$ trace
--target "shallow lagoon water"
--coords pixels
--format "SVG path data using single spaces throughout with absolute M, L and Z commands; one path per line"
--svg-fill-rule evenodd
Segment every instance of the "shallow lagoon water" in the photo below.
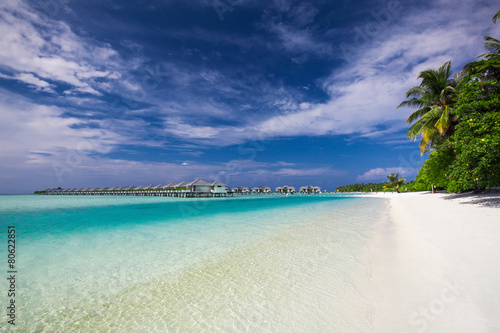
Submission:
M 169 332 L 266 332 L 321 332 L 370 330 L 371 305 L 364 299 L 363 288 L 370 274 L 367 263 L 370 259 L 368 244 L 378 222 L 385 217 L 385 201 L 381 199 L 328 196 L 251 196 L 232 198 L 192 199 L 133 197 L 4 196 L 0 198 L 0 217 L 2 230 L 14 224 L 17 232 L 18 308 L 18 324 L 15 331 L 36 332 L 71 332 L 94 331 L 130 332 L 146 331 Z M 6 267 L 6 252 L 3 246 L 0 257 L 0 267 Z M 2 281 L 1 290 L 6 290 L 6 283 Z

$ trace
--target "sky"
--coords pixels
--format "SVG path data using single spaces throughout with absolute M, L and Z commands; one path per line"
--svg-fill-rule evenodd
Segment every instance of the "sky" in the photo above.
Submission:
M 26 193 L 56 187 L 66 188 L 143 185 L 177 182 L 199 178 L 222 181 L 230 186 L 294 186 L 315 185 L 331 191 L 337 186 L 359 182 L 381 182 L 390 172 L 398 172 L 408 180 L 413 180 L 425 158 L 420 156 L 418 143 L 407 139 L 405 119 L 413 110 L 396 108 L 409 88 L 419 84 L 418 72 L 451 61 L 455 72 L 482 53 L 484 35 L 500 36 L 500 24 L 493 24 L 490 19 L 499 10 L 497 1 L 462 0 L 359 1 L 221 0 L 150 1 L 2 0 L 0 6 L 0 193 Z

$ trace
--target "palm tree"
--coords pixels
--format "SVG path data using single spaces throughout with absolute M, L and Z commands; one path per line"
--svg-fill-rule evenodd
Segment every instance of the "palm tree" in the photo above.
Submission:
M 493 23 L 496 23 L 497 20 L 500 19 L 500 11 L 498 11 L 493 17 L 492 19 Z
M 479 61 L 475 61 L 469 63 L 465 65 L 463 70 L 460 74 L 462 77 L 468 74 L 475 73 L 482 73 L 486 76 L 482 79 L 488 80 L 500 78 L 500 64 L 495 64 L 487 63 Z M 489 60 L 497 56 L 500 56 L 500 40 L 490 36 L 485 36 L 484 38 L 485 42 L 484 47 L 488 52 L 477 57 L 482 59 Z M 500 11 L 498 11 L 493 17 L 492 21 L 495 23 L 500 17 Z
M 500 55 L 500 41 L 497 39 L 489 36 L 485 36 L 484 38 L 485 42 L 484 46 L 487 51 L 489 51 L 490 52 L 479 56 L 488 59 L 496 55 Z
M 399 173 L 396 174 L 392 173 L 386 177 L 390 180 L 389 181 L 388 185 L 384 186 L 385 191 L 386 190 L 391 189 L 391 190 L 395 189 L 399 194 L 399 190 L 406 180 L 407 179 L 401 178 L 399 178 Z
M 402 102 L 398 107 L 403 107 L 418 108 L 418 110 L 412 113 L 405 122 L 411 125 L 407 133 L 407 137 L 414 140 L 421 134 L 420 149 L 422 156 L 428 146 L 432 147 L 439 144 L 449 138 L 453 132 L 457 118 L 451 114 L 454 104 L 456 80 L 452 79 L 451 62 L 445 62 L 438 70 L 432 69 L 428 69 L 420 72 L 418 78 L 423 80 L 419 86 L 414 87 L 407 91 L 406 97 L 411 99 Z
M 494 58 L 498 59 L 500 55 L 500 40 L 489 36 L 484 37 L 485 42 L 484 46 L 488 53 L 483 54 L 477 57 L 485 60 L 476 61 L 468 63 L 464 66 L 464 68 L 460 74 L 459 73 L 460 77 L 464 77 L 469 74 L 481 73 L 482 77 L 478 80 L 482 81 L 485 80 L 487 81 L 500 78 L 500 64 L 496 61 L 483 61 L 486 60 L 494 60 Z

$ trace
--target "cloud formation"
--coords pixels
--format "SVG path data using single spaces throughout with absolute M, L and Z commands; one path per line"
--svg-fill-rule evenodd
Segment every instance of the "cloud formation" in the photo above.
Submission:
M 128 62 L 126 66 L 117 52 L 108 43 L 98 42 L 94 39 L 80 36 L 74 33 L 68 24 L 37 12 L 23 1 L 19 0 L 7 0 L 0 4 L 1 19 L 0 24 L 0 60 L 1 68 L 4 72 L 3 78 L 9 78 L 5 73 L 10 74 L 12 79 L 16 79 L 41 88 L 45 91 L 54 92 L 45 88 L 56 86 L 62 88 L 65 94 L 88 94 L 100 97 L 104 91 L 110 91 L 110 81 L 120 87 L 118 79 L 123 79 L 121 72 L 126 67 L 132 66 L 134 62 Z
M 415 176 L 418 171 L 418 169 L 399 167 L 391 167 L 389 168 L 375 168 L 368 171 L 356 177 L 356 180 L 360 182 L 383 181 L 387 181 L 387 176 L 392 173 L 399 174 L 400 177 L 408 177 Z
M 487 0 L 478 5 L 476 1 L 466 0 L 456 7 L 448 0 L 412 4 L 390 0 L 386 2 L 365 2 L 343 8 L 327 2 L 296 3 L 286 0 L 246 2 L 226 15 L 222 23 L 211 6 L 199 6 L 195 1 L 180 6 L 174 1 L 150 6 L 123 4 L 119 6 L 91 3 L 83 7 L 70 2 L 56 14 L 22 0 L 8 0 L 0 3 L 0 128 L 2 132 L 0 150 L 5 182 L 22 178 L 29 173 L 59 182 L 52 164 L 72 167 L 64 176 L 77 182 L 119 175 L 126 181 L 142 174 L 144 179 L 161 172 L 190 176 L 191 170 L 245 182 L 276 181 L 353 181 L 385 176 L 392 162 L 380 163 L 380 168 L 372 169 L 370 158 L 382 152 L 368 152 L 361 166 L 355 170 L 336 157 L 350 146 L 360 147 L 366 142 L 383 147 L 388 161 L 395 161 L 400 153 L 395 149 L 409 149 L 413 143 L 404 140 L 404 121 L 411 110 L 396 109 L 406 90 L 415 85 L 420 71 L 452 60 L 456 70 L 481 52 L 483 35 L 498 35 L 500 26 L 489 23 L 496 3 Z M 242 159 L 238 146 L 255 141 L 259 147 L 237 172 L 227 167 Z M 317 149 L 306 145 L 312 138 L 323 145 Z M 112 169 L 118 165 L 123 172 L 113 174 Z M 211 11 L 213 21 L 206 17 L 204 10 Z M 132 171 L 134 167 L 146 170 L 140 173 Z

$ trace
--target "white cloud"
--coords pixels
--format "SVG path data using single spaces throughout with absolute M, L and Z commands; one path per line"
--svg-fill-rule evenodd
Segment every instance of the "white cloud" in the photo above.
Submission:
M 374 41 L 354 55 L 356 60 L 341 68 L 324 81 L 323 87 L 332 97 L 325 103 L 310 105 L 307 109 L 287 114 L 281 114 L 264 121 L 258 126 L 277 136 L 286 135 L 316 135 L 359 134 L 366 135 L 378 130 L 378 126 L 387 126 L 395 123 L 400 124 L 396 130 L 405 128 L 404 121 L 411 110 L 400 109 L 396 110 L 396 106 L 404 99 L 405 91 L 418 83 L 416 78 L 421 70 L 438 67 L 446 61 L 452 60 L 457 68 L 469 60 L 473 59 L 481 50 L 483 28 L 477 24 L 477 15 L 472 14 L 464 24 L 457 26 L 454 16 L 444 22 L 437 22 L 423 30 L 415 29 L 414 17 L 409 17 L 379 40 Z M 426 13 L 419 12 L 418 17 L 425 17 Z
M 41 88 L 45 88 L 51 86 L 48 82 L 41 80 L 37 78 L 30 73 L 22 73 L 14 76 L 15 78 L 19 80 L 33 85 Z
M 52 156 L 64 155 L 69 150 L 76 150 L 81 151 L 85 154 L 98 153 L 106 153 L 112 150 L 112 147 L 126 139 L 111 131 L 94 128 L 77 128 L 85 125 L 87 121 L 76 118 L 63 116 L 65 110 L 58 107 L 34 104 L 14 95 L 1 91 L 0 98 L 0 137 L 0 158 L 5 161 L 14 161 L 18 164 L 29 163 L 35 164 L 42 158 L 36 152 L 43 152 Z
M 281 22 L 277 23 L 270 23 L 266 26 L 272 33 L 276 34 L 279 39 L 281 40 L 282 46 L 286 51 L 292 54 L 302 54 L 304 57 L 307 54 L 314 54 L 322 56 L 328 56 L 332 54 L 333 50 L 331 44 L 319 41 L 318 39 L 314 37 L 313 33 L 310 29 L 304 28 L 298 28 L 287 25 Z M 301 59 L 305 61 L 305 58 Z
M 283 168 L 279 169 L 271 172 L 272 174 L 282 176 L 311 176 L 330 175 L 334 174 L 335 175 L 343 174 L 342 172 L 332 169 L 328 167 L 321 168 L 307 168 L 303 169 Z
M 257 138 L 261 139 L 276 137 L 333 135 L 355 135 L 365 137 L 381 137 L 406 129 L 405 121 L 412 109 L 395 109 L 404 98 L 405 92 L 419 82 L 417 78 L 420 71 L 430 68 L 437 68 L 447 61 L 452 60 L 455 71 L 482 52 L 483 36 L 493 29 L 499 30 L 499 23 L 493 28 L 490 22 L 492 14 L 488 7 L 478 7 L 474 1 L 465 1 L 458 7 L 442 16 L 443 10 L 450 4 L 444 1 L 433 4 L 430 8 L 414 11 L 405 11 L 393 22 L 365 44 L 355 49 L 351 61 L 335 71 L 320 83 L 330 97 L 328 101 L 321 103 L 304 103 L 302 96 L 277 97 L 270 109 L 275 112 L 273 116 L 254 118 L 243 126 L 209 126 L 181 125 L 186 131 L 173 131 L 172 133 L 196 139 L 206 139 L 207 144 L 220 145 L 229 145 Z M 281 36 L 284 48 L 297 51 L 308 49 L 309 51 L 322 50 L 322 43 L 314 40 L 308 30 L 296 31 L 282 24 L 271 23 L 267 27 Z
M 357 176 L 356 180 L 361 182 L 368 181 L 387 181 L 386 175 L 387 176 L 391 173 L 399 173 L 400 177 L 408 177 L 416 175 L 418 169 L 399 167 L 393 167 L 391 168 L 378 168 L 372 169 L 362 174 Z
M 8 0 L 0 3 L 0 10 L 1 14 L 0 25 L 0 69 L 13 75 L 10 77 L 38 87 L 49 81 L 55 84 L 63 83 L 71 86 L 70 93 L 79 92 L 98 96 L 102 93 L 98 90 L 119 90 L 110 88 L 108 83 L 96 80 L 104 78 L 115 81 L 112 87 L 126 86 L 127 83 L 119 72 L 123 72 L 133 69 L 137 64 L 137 59 L 133 59 L 125 65 L 117 53 L 110 45 L 81 37 L 74 33 L 66 23 L 49 18 L 41 16 L 20 0 Z
M 220 130 L 216 128 L 208 126 L 196 126 L 184 123 L 179 119 L 172 118 L 166 120 L 166 128 L 169 133 L 186 139 L 210 139 L 220 134 Z

